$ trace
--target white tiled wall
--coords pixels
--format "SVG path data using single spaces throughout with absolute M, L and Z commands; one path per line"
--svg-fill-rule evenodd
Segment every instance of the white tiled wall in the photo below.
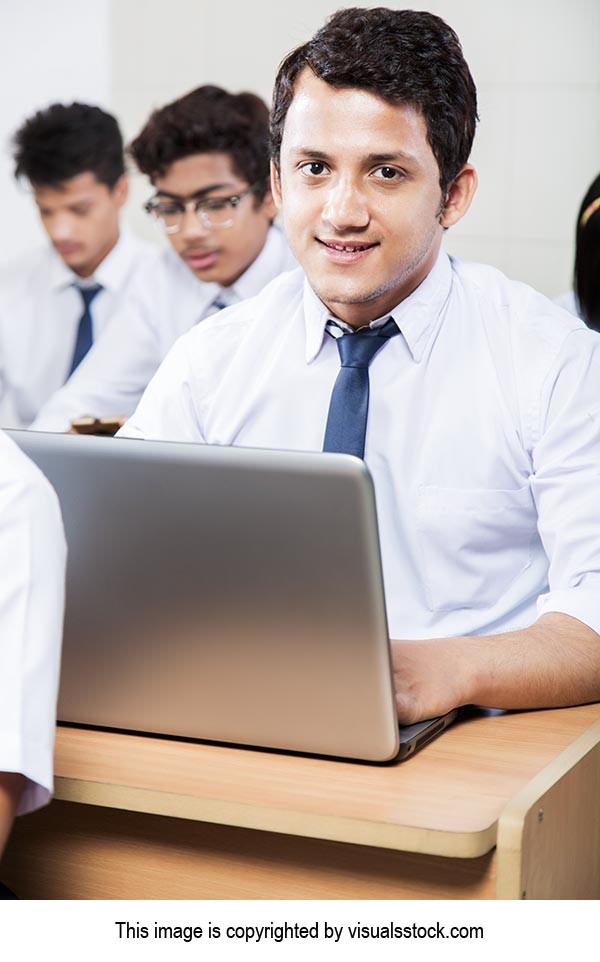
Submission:
M 38 109 L 57 101 L 70 102 L 77 100 L 108 106 L 111 73 L 110 32 L 109 24 L 112 0 L 24 0 L 0 0 L 0 39 L 2 82 L 0 86 L 0 208 L 2 212 L 2 226 L 0 230 L 0 264 L 41 242 L 43 237 L 31 199 L 13 182 L 10 138 L 25 118 Z
M 472 159 L 478 169 L 480 184 L 473 206 L 461 224 L 448 233 L 445 246 L 456 255 L 490 262 L 554 296 L 571 285 L 574 223 L 581 197 L 600 169 L 600 0 L 406 0 L 389 6 L 427 9 L 442 16 L 457 30 L 478 87 L 481 118 Z M 0 137 L 3 143 L 28 111 L 53 99 L 78 97 L 109 104 L 121 120 L 127 139 L 137 133 L 150 110 L 203 83 L 214 82 L 233 90 L 252 89 L 269 100 L 276 67 L 287 51 L 307 38 L 343 0 L 305 0 L 298 4 L 259 0 L 244 4 L 223 0 L 143 0 L 55 0 L 51 5 L 42 0 L 0 0 L 4 63 L 12 80 L 0 93 Z M 10 171 L 5 151 L 0 163 L 0 198 L 13 224 L 11 246 L 38 235 L 34 215 L 8 182 Z M 139 209 L 149 190 L 143 178 L 136 178 L 129 217 L 137 230 L 148 235 L 150 228 Z

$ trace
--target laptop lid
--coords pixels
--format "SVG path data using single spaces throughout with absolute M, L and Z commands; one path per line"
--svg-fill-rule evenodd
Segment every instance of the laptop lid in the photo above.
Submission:
M 61 721 L 384 762 L 398 755 L 399 739 L 392 679 L 373 486 L 366 464 L 348 456 L 12 431 L 11 436 L 46 474 L 60 498 L 69 549 L 65 630 L 58 714 Z

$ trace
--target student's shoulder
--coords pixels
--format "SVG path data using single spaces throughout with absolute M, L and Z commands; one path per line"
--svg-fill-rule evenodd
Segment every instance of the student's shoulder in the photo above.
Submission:
M 550 356 L 559 355 L 567 340 L 575 336 L 584 340 L 598 338 L 595 332 L 589 331 L 581 320 L 526 283 L 508 278 L 503 272 L 493 266 L 451 258 L 453 272 L 466 293 L 474 297 L 478 305 L 481 319 L 490 330 L 505 335 L 528 351 L 543 352 Z
M 557 306 L 563 308 L 576 317 L 581 317 L 577 302 L 575 291 L 571 290 L 564 293 L 553 299 L 553 303 Z
M 0 264 L 0 294 L 26 293 L 43 285 L 45 278 L 49 279 L 56 257 L 54 250 L 45 244 L 10 259 Z

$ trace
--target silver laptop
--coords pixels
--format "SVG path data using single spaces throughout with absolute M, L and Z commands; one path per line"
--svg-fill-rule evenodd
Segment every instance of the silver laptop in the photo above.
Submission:
M 395 707 L 373 487 L 365 462 L 348 456 L 302 453 L 12 431 L 11 436 L 51 480 L 61 503 L 69 549 L 65 630 L 58 716 L 65 722 L 380 762 L 408 756 L 448 725 L 451 715 L 399 731 Z

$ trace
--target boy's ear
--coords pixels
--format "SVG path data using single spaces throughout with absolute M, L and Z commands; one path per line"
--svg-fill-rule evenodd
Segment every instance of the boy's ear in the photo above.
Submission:
M 276 209 L 281 210 L 282 199 L 281 196 L 281 184 L 279 171 L 274 161 L 272 159 L 270 167 L 271 171 L 271 191 Z
M 269 187 L 265 193 L 260 205 L 261 209 L 265 212 L 269 219 L 272 220 L 276 217 L 277 210 L 272 191 Z
M 123 206 L 127 200 L 129 192 L 129 179 L 127 174 L 122 174 L 118 179 L 112 188 L 112 192 L 118 203 L 119 207 Z
M 454 225 L 466 214 L 477 188 L 477 175 L 474 167 L 469 164 L 465 164 L 458 173 L 449 186 L 440 218 L 440 225 L 446 228 Z

